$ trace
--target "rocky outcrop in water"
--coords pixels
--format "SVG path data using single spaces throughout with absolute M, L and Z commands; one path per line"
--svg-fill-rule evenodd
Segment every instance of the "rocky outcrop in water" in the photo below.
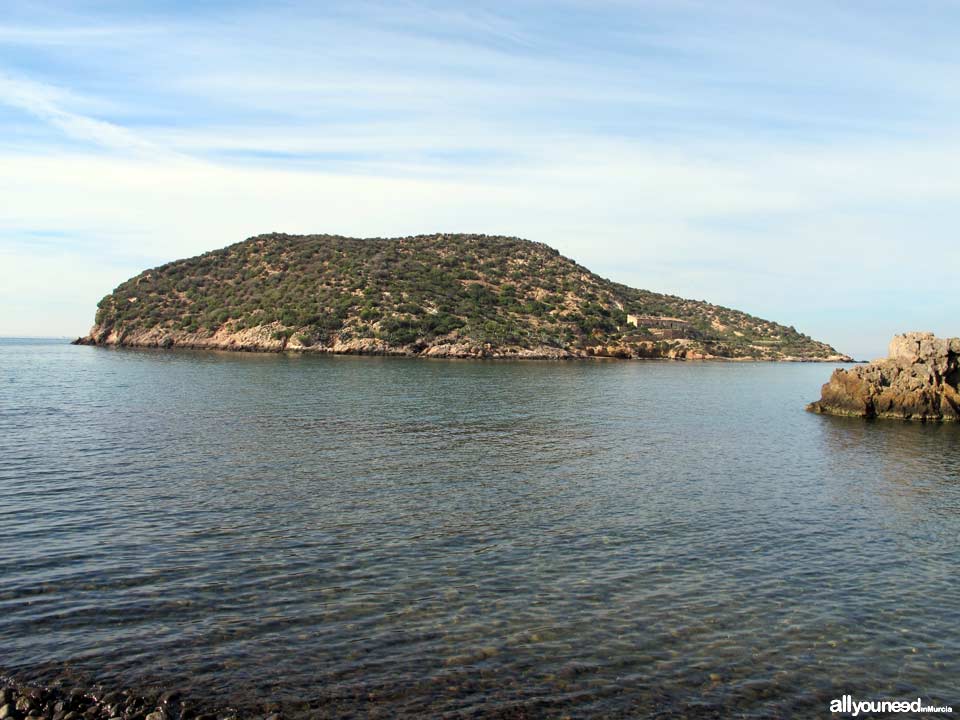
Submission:
M 938 338 L 928 332 L 912 332 L 894 337 L 889 346 L 889 357 L 866 365 L 848 369 L 837 369 L 822 389 L 821 399 L 809 405 L 807 409 L 820 413 L 849 416 L 912 419 L 926 421 L 960 421 L 960 338 Z

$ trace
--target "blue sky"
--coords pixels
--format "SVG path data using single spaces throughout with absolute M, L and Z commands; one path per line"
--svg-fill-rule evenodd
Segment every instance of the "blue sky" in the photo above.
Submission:
M 693 0 L 452 2 L 8 2 L 0 6 L 0 334 L 80 335 L 90 327 L 97 299 L 141 269 L 271 231 L 383 236 L 440 231 L 503 233 L 544 241 L 607 277 L 629 284 L 728 305 L 791 325 L 859 357 L 881 356 L 891 335 L 915 328 L 960 336 L 960 245 L 953 236 L 960 223 L 960 81 L 960 4 L 953 2 L 702 2 Z

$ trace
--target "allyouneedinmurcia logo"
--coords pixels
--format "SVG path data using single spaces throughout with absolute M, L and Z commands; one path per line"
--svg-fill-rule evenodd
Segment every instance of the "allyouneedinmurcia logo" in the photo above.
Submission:
M 850 715 L 855 717 L 862 714 L 885 713 L 953 713 L 952 707 L 927 705 L 920 697 L 913 701 L 901 700 L 890 700 L 856 701 L 849 695 L 845 695 L 838 699 L 831 700 L 829 712 Z

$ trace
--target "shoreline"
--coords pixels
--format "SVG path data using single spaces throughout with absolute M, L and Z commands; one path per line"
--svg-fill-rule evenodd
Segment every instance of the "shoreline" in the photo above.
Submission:
M 672 354 L 661 354 L 653 352 L 631 352 L 620 348 L 599 352 L 592 349 L 576 352 L 553 347 L 499 349 L 460 345 L 441 345 L 429 346 L 419 351 L 409 347 L 398 348 L 382 344 L 315 346 L 304 346 L 278 342 L 270 345 L 195 341 L 178 342 L 172 339 L 168 342 L 158 341 L 131 342 L 127 341 L 99 341 L 89 335 L 70 341 L 71 345 L 116 349 L 210 351 L 240 353 L 385 357 L 444 360 L 572 361 L 600 361 L 645 360 L 691 362 L 753 363 L 834 363 L 851 364 L 862 362 L 843 355 L 822 358 L 789 356 L 776 358 L 747 356 L 734 357 L 682 351 Z
M 400 699 L 372 695 L 334 699 L 290 698 L 221 704 L 202 699 L 202 693 L 152 686 L 147 689 L 136 689 L 122 683 L 101 683 L 78 677 L 68 670 L 42 679 L 21 680 L 23 672 L 11 674 L 0 669 L 0 719 L 5 720 L 307 720 L 325 718 L 387 717 L 392 718 L 453 717 L 488 718 L 492 720 L 532 720 L 563 717 L 655 718 L 661 720 L 678 717 L 694 720 L 717 720 L 745 710 L 737 701 L 745 698 L 732 697 L 727 701 L 703 703 L 694 687 L 689 688 L 689 693 L 650 689 L 619 707 L 610 708 L 599 713 L 582 707 L 578 701 L 564 696 L 495 700 L 486 696 L 468 707 L 430 710 L 405 707 Z M 783 698 L 791 710 L 812 710 L 826 705 L 835 692 L 823 689 L 810 698 L 787 694 Z
M 63 672 L 45 681 L 24 681 L 16 674 L 0 671 L 0 718 L 7 720 L 233 720 L 247 719 L 282 720 L 278 703 L 267 703 L 260 712 L 243 711 L 230 707 L 215 707 L 175 689 L 136 690 L 128 688 L 117 689 Z

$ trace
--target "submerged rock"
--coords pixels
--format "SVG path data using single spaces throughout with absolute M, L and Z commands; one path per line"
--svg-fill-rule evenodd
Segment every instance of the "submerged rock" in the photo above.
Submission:
M 912 419 L 927 421 L 960 420 L 960 338 L 938 338 L 928 332 L 912 332 L 894 337 L 890 344 L 888 357 L 859 367 L 836 370 L 822 389 L 821 399 L 808 405 L 808 410 L 820 413 L 849 416 Z
M 88 685 L 68 689 L 57 682 L 42 686 L 26 685 L 0 673 L 0 719 L 5 720 L 125 720 L 225 720 L 238 717 L 236 710 L 221 708 L 215 712 L 199 713 L 196 709 L 203 698 L 193 698 L 186 702 L 179 690 L 168 690 L 160 694 L 148 692 L 144 694 L 128 689 L 106 692 L 100 686 Z M 270 720 L 282 720 L 282 716 L 274 709 L 267 711 L 250 708 L 241 717 L 254 719 L 266 717 Z

